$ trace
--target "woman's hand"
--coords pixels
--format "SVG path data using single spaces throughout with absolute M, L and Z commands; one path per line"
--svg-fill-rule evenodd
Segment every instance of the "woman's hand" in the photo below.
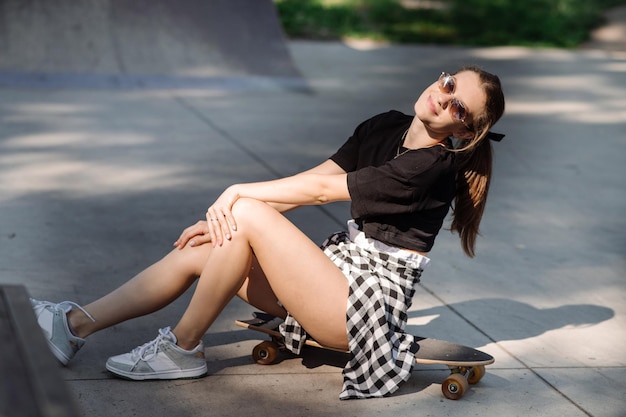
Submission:
M 202 220 L 195 224 L 186 228 L 181 234 L 179 238 L 173 243 L 175 247 L 182 250 L 187 244 L 192 247 L 199 246 L 206 243 L 210 242 L 211 238 L 209 234 L 209 228 L 206 221 Z
M 228 187 L 216 201 L 207 211 L 206 216 L 207 220 L 201 220 L 185 229 L 173 245 L 179 249 L 182 249 L 188 245 L 192 247 L 199 246 L 206 243 L 213 242 L 213 246 L 222 245 L 224 238 L 230 240 L 232 237 L 230 230 L 237 231 L 236 223 L 231 211 L 233 205 L 239 197 L 232 187 Z
M 208 232 L 210 239 L 214 246 L 222 246 L 224 239 L 229 240 L 232 238 L 231 231 L 237 231 L 237 226 L 231 210 L 235 202 L 239 199 L 239 195 L 236 190 L 236 186 L 231 186 L 226 189 L 215 202 L 215 203 L 208 208 L 206 213 Z

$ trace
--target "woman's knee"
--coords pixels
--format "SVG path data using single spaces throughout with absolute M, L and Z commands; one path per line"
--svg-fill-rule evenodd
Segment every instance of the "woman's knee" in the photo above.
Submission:
M 240 227 L 250 223 L 254 224 L 258 224 L 260 219 L 267 215 L 279 214 L 277 211 L 264 202 L 255 199 L 247 198 L 241 198 L 236 201 L 231 210 L 239 229 Z
M 210 254 L 211 246 L 210 244 L 205 244 L 194 247 L 187 246 L 182 249 L 174 249 L 165 256 L 160 262 L 168 265 L 169 269 L 192 275 L 199 276 Z

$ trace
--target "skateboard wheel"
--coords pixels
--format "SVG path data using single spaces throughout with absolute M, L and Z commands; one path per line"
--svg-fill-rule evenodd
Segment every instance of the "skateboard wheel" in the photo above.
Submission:
M 457 400 L 461 398 L 468 389 L 469 385 L 467 379 L 461 374 L 456 373 L 451 375 L 445 380 L 442 385 L 442 391 L 444 396 L 449 399 L 453 400 Z
M 467 379 L 468 383 L 471 384 L 475 384 L 479 382 L 485 374 L 486 373 L 484 365 L 479 365 L 473 367 Z
M 253 350 L 252 356 L 254 361 L 259 364 L 264 365 L 268 365 L 274 363 L 277 358 L 278 354 L 278 347 L 275 342 L 268 341 L 264 341 L 256 346 Z

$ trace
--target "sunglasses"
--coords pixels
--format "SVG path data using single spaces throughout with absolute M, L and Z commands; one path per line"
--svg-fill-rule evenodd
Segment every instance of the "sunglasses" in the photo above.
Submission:
M 452 98 L 449 104 L 448 109 L 451 116 L 454 120 L 462 123 L 470 131 L 474 130 L 465 122 L 468 113 L 463 103 L 456 98 Z M 438 80 L 438 86 L 441 92 L 445 94 L 452 95 L 454 94 L 456 86 L 456 81 L 454 77 L 448 73 L 442 72 Z

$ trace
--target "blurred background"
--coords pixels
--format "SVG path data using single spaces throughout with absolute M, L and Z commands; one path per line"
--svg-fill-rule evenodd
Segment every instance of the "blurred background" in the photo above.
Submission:
M 335 39 L 350 38 L 362 38 L 399 43 L 422 43 L 482 46 L 505 45 L 555 47 L 576 47 L 587 40 L 591 30 L 605 21 L 604 13 L 612 7 L 626 4 L 624 0 L 396 0 L 275 0 L 284 29 L 291 38 Z

